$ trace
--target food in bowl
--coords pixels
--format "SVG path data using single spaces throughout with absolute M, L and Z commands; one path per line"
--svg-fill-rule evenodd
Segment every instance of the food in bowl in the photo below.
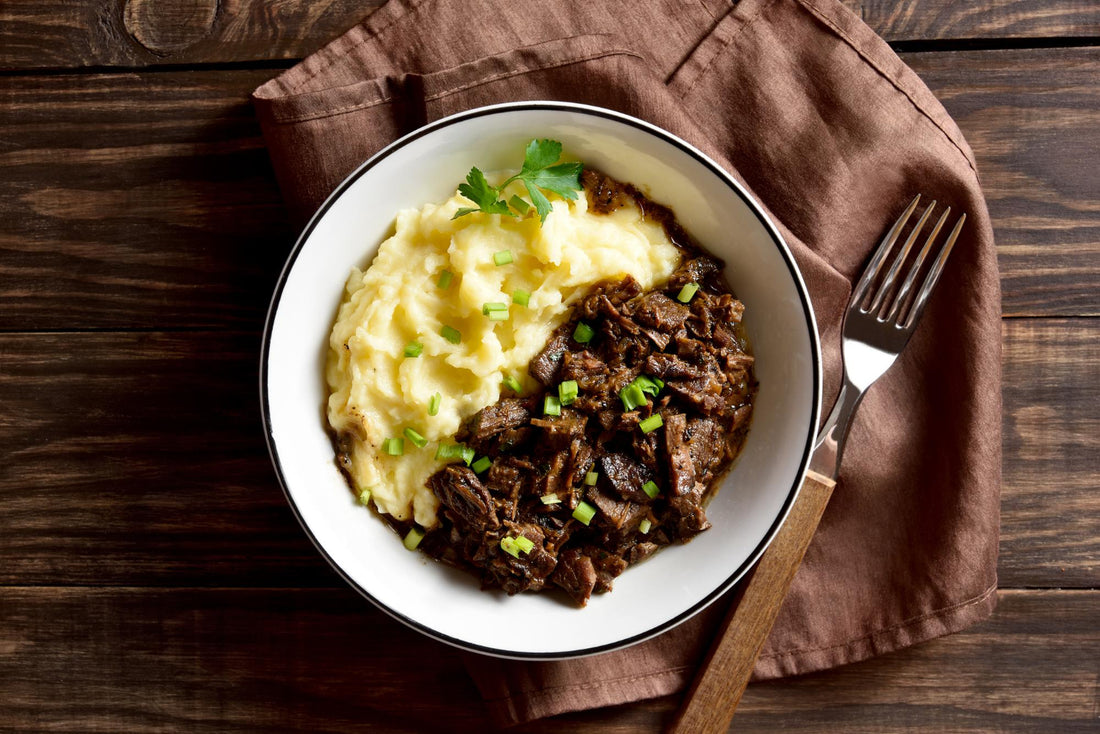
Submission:
M 692 244 L 671 213 L 631 186 L 576 166 L 584 196 L 549 199 L 527 184 L 528 203 L 508 180 L 494 187 L 475 169 L 460 192 L 447 201 L 398 214 L 395 234 L 384 242 L 367 271 L 353 271 L 330 340 L 327 376 L 331 391 L 328 412 L 341 466 L 354 489 L 405 536 L 406 545 L 478 574 L 484 586 L 515 592 L 560 587 L 582 607 L 593 591 L 608 591 L 619 572 L 666 544 L 685 541 L 709 526 L 702 506 L 740 449 L 749 423 L 755 386 L 752 360 L 740 324 L 743 307 L 728 290 L 720 263 Z M 539 140 L 531 142 L 523 171 L 550 170 L 561 169 Z
M 457 193 L 448 200 L 397 213 L 394 234 L 383 242 L 367 270 L 352 270 L 330 339 L 326 375 L 330 391 L 327 420 L 337 436 L 341 466 L 358 492 L 367 492 L 378 511 L 399 521 L 411 521 L 426 529 L 437 526 L 438 499 L 425 484 L 444 461 L 435 457 L 439 442 L 453 436 L 470 416 L 499 399 L 505 379 L 529 391 L 536 385 L 527 375 L 527 365 L 567 316 L 572 303 L 597 281 L 630 275 L 646 288 L 668 278 L 682 257 L 660 223 L 648 220 L 635 208 L 610 213 L 589 211 L 586 198 L 555 200 L 543 223 L 535 214 L 517 219 L 497 214 L 458 215 L 471 201 Z

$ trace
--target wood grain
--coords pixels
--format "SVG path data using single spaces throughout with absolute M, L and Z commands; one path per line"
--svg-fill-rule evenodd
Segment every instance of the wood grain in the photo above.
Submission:
M 259 336 L 251 334 L 68 333 L 0 336 L 0 442 L 6 455 L 0 466 L 0 583 L 284 586 L 335 585 L 340 584 L 294 520 L 268 460 L 259 413 L 257 383 Z
M 190 0 L 168 3 L 151 0 L 119 0 L 107 4 L 99 0 L 8 0 L 0 6 L 0 68 L 25 69 L 195 64 L 300 59 L 349 29 L 382 4 L 384 0 L 330 0 L 326 2 L 245 0 L 229 3 L 212 0 Z M 1094 38 L 1100 36 L 1100 7 L 1090 0 L 1000 0 L 979 6 L 947 0 L 916 0 L 902 4 L 889 0 L 844 0 L 845 4 L 888 41 L 924 41 L 952 39 Z
M 7 450 L 0 468 L 0 583 L 51 584 L 332 586 L 339 585 L 290 515 L 268 460 L 259 417 L 256 382 L 259 335 L 212 332 L 150 333 L 92 333 L 0 334 L 0 442 Z M 1095 460 L 1100 433 L 1095 408 L 1100 400 L 1100 321 L 1091 319 L 1033 320 L 1005 322 L 1004 483 L 1001 570 L 1002 586 L 1100 587 L 1100 496 L 1095 487 Z
M 999 579 L 1002 586 L 1038 587 L 1043 586 L 1100 587 L 1100 487 L 1097 482 L 1097 464 L 1100 448 L 1100 319 L 1037 320 L 1009 320 L 1004 323 L 1003 389 L 1003 498 Z
M 241 0 L 233 3 L 214 0 L 186 0 L 168 3 L 154 0 L 119 0 L 109 3 L 98 0 L 7 0 L 0 7 L 0 67 L 19 69 L 64 68 L 95 66 L 143 67 L 148 65 L 240 62 L 302 58 L 343 33 L 382 4 L 384 0 L 281 0 Z
M 0 675 L 6 694 L 0 698 L 0 729 L 21 731 L 237 732 L 276 729 L 283 731 L 483 732 L 489 728 L 478 696 L 462 668 L 459 653 L 403 627 L 347 590 L 68 588 L 0 588 Z M 1097 663 L 1100 658 L 1100 633 L 1095 624 L 1100 591 L 1004 592 L 995 617 L 958 634 L 832 672 L 749 686 L 734 723 L 737 731 L 960 732 L 1095 731 Z M 606 734 L 657 732 L 672 717 L 676 696 L 633 705 L 572 714 L 523 725 L 529 734 L 596 731 Z
M 1100 218 L 1096 194 L 1100 187 L 1100 75 L 1100 47 L 1086 50 L 1031 52 L 985 52 L 908 54 L 904 57 L 947 108 L 974 149 L 998 245 L 1005 316 L 1069 316 L 1100 315 Z
M 919 731 L 981 732 L 1095 732 L 1100 629 L 1095 623 L 1100 591 L 1050 592 L 1002 591 L 997 610 L 990 619 L 963 632 L 904 651 L 826 673 L 749 686 L 735 721 L 738 731 L 848 732 Z
M 247 93 L 270 76 L 270 71 L 20 77 L 0 79 L 0 266 L 0 297 L 5 302 L 0 329 L 146 328 L 243 327 L 258 331 L 278 273 L 293 240 Z
M 0 292 L 0 330 L 99 328 L 259 328 L 276 276 L 295 236 L 284 214 L 247 94 L 272 74 L 267 70 L 0 77 Z M 1012 315 L 1100 315 L 1100 212 L 1094 196 L 1100 184 L 1100 49 L 908 54 L 906 58 L 944 100 L 976 151 L 999 245 L 1005 312 Z
M 955 119 L 974 151 L 994 227 L 1002 276 L 1003 308 L 1005 315 L 1100 315 L 1100 206 L 1096 195 L 1100 188 L 1100 61 L 1100 48 L 1070 50 L 965 52 L 905 54 L 904 59 L 921 76 Z
M 953 39 L 989 39 L 1094 38 L 1100 35 L 1100 6 L 1090 0 L 998 0 L 980 3 L 961 3 L 954 0 L 917 0 L 913 2 L 897 2 L 893 0 L 844 0 L 845 4 L 879 34 L 889 41 L 919 41 Z
M 701 663 L 668 734 L 716 734 L 727 730 L 751 676 L 757 660 L 836 485 L 832 478 L 822 476 L 811 470 L 806 475 L 795 503 L 779 531 L 748 576 L 741 581 L 737 599 L 730 613 L 719 626 L 715 638 Z

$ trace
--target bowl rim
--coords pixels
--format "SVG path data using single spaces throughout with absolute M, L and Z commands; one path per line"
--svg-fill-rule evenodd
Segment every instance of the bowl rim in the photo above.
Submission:
M 470 109 L 441 118 L 416 129 L 392 142 L 360 164 L 339 183 L 316 210 L 298 236 L 279 275 L 265 319 L 260 358 L 259 383 L 261 415 L 268 452 L 282 491 L 296 519 L 311 542 L 333 570 L 353 589 L 390 617 L 429 637 L 464 650 L 496 657 L 523 660 L 557 660 L 582 657 L 625 648 L 656 636 L 677 626 L 704 609 L 725 593 L 751 569 L 774 539 L 797 499 L 816 441 L 822 401 L 822 359 L 816 318 L 805 282 L 785 238 L 762 206 L 742 184 L 710 157 L 680 137 L 651 123 L 621 112 L 588 104 L 548 100 L 499 103 Z M 559 652 L 515 651 L 474 643 L 442 633 L 387 606 L 346 573 L 319 541 L 305 520 L 288 487 L 275 442 L 268 395 L 268 373 L 272 330 L 287 280 L 303 247 L 326 214 L 352 185 L 384 159 L 416 140 L 444 128 L 478 117 L 524 111 L 566 112 L 603 118 L 633 127 L 660 139 L 693 158 L 729 187 L 743 202 L 767 231 L 787 266 L 798 293 L 809 337 L 814 399 L 799 468 L 782 508 L 753 552 L 716 588 L 684 611 L 641 633 L 599 645 Z

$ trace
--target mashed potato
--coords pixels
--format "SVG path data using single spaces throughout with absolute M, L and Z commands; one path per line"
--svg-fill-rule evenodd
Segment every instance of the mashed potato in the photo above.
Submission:
M 589 213 L 583 194 L 575 202 L 557 201 L 542 227 L 536 215 L 521 220 L 477 213 L 454 220 L 455 210 L 470 203 L 457 193 L 447 201 L 397 213 L 395 234 L 382 243 L 369 269 L 352 271 L 332 334 L 326 373 L 331 392 L 328 407 L 329 422 L 338 435 L 351 438 L 345 467 L 357 491 L 369 490 L 377 509 L 400 520 L 413 520 L 427 529 L 435 525 L 438 501 L 424 482 L 444 464 L 434 458 L 438 443 L 450 441 L 465 419 L 499 399 L 504 376 L 515 376 L 527 390 L 537 386 L 527 373 L 528 362 L 543 348 L 553 330 L 567 318 L 569 306 L 598 280 L 633 275 L 645 290 L 665 280 L 679 264 L 680 254 L 659 224 L 647 222 L 633 204 L 606 215 Z M 429 441 L 422 449 L 405 439 L 403 455 L 393 456 L 381 451 L 386 438 L 400 438 L 409 427 Z M 482 314 L 484 303 L 508 303 L 508 320 L 494 321 Z M 527 307 L 511 303 L 516 288 L 531 293 Z M 514 262 L 499 266 L 494 263 L 494 252 L 510 251 Z M 419 357 L 405 357 L 405 347 L 413 341 L 424 345 Z M 440 334 L 447 325 L 462 334 L 457 345 Z M 445 269 L 455 275 L 447 289 L 436 284 Z M 442 397 L 436 415 L 429 415 L 430 400 L 436 392 Z

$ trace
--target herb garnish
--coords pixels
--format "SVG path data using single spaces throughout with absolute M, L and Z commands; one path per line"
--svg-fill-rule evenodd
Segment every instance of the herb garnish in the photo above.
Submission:
M 540 224 L 544 222 L 552 207 L 544 192 L 552 192 L 568 200 L 575 200 L 581 188 L 580 175 L 583 167 L 581 163 L 559 163 L 562 151 L 562 144 L 556 140 L 531 140 L 526 148 L 524 163 L 519 173 L 509 178 L 497 187 L 491 186 L 477 167 L 473 167 L 462 184 L 458 188 L 459 192 L 478 206 L 458 208 L 453 219 L 479 211 L 516 217 L 523 217 L 529 209 L 527 202 L 517 196 L 512 196 L 507 202 L 502 198 L 504 189 L 514 181 L 522 181 L 540 218 Z

